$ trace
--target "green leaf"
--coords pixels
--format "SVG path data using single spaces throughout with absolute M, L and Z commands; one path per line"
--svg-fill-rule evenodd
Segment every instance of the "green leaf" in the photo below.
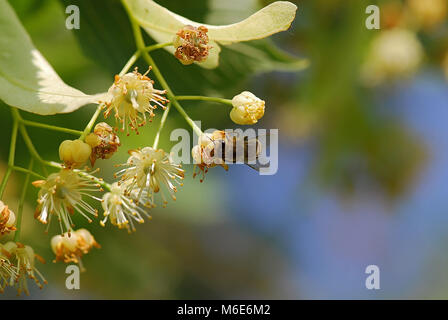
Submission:
M 79 7 L 81 13 L 80 18 L 80 30 L 73 30 L 74 36 L 78 38 L 81 47 L 85 54 L 99 65 L 106 67 L 112 76 L 119 73 L 120 70 L 136 49 L 132 30 L 129 19 L 123 7 L 122 3 L 118 0 L 97 0 L 93 1 L 77 0 L 60 0 L 63 9 L 69 5 L 75 5 Z
M 237 43 L 226 47 L 234 57 L 232 60 L 239 59 L 251 73 L 256 73 L 269 72 L 273 71 L 296 72 L 304 69 L 309 66 L 308 60 L 293 56 L 288 53 L 281 50 L 269 39 L 264 39 L 243 43 Z
M 46 115 L 72 112 L 89 103 L 97 103 L 104 95 L 87 95 L 80 91 L 65 84 L 41 54 L 34 46 L 29 36 L 11 7 L 6 0 L 0 0 L 0 95 L 0 99 L 7 104 L 29 112 Z

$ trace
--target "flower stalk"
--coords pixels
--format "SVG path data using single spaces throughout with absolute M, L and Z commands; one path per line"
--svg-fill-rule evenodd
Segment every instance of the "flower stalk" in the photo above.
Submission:
M 136 43 L 137 48 L 141 53 L 146 62 L 153 68 L 152 70 L 162 87 L 166 90 L 168 98 L 174 106 L 184 118 L 188 124 L 192 127 L 196 134 L 201 135 L 202 131 L 188 115 L 179 103 L 176 98 L 176 97 L 171 89 L 157 66 L 152 58 L 147 51 L 146 48 L 140 27 L 132 15 L 126 3 L 122 1 L 123 5 L 129 16 L 133 31 Z
M 179 101 L 186 100 L 190 100 L 209 101 L 219 103 L 227 105 L 232 106 L 232 100 L 228 99 L 220 98 L 216 97 L 198 96 L 176 96 L 176 99 Z
M 23 211 L 24 204 L 28 187 L 30 182 L 30 177 L 34 163 L 34 159 L 31 159 L 30 162 L 28 169 L 28 173 L 26 175 L 24 185 L 21 196 L 19 202 L 19 203 L 16 221 L 16 229 L 14 237 L 14 242 L 19 242 L 20 240 L 21 226 Z

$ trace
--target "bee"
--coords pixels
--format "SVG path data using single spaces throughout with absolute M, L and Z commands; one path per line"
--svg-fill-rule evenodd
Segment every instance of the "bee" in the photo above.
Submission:
M 258 135 L 251 137 L 238 132 L 223 132 L 222 138 L 212 140 L 213 144 L 213 148 L 209 153 L 211 158 L 215 159 L 215 163 L 223 163 L 244 164 L 257 171 L 260 169 L 258 160 L 263 150 L 264 144 L 260 141 L 267 135 L 259 136 Z

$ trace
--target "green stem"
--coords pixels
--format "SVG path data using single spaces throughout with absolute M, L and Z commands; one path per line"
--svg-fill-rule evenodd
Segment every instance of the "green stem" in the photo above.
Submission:
M 176 98 L 171 89 L 158 68 L 151 56 L 147 53 L 143 51 L 143 57 L 147 62 L 153 69 L 152 70 L 156 76 L 156 77 L 162 86 L 167 92 L 167 96 L 170 101 L 178 111 L 182 115 L 186 121 L 192 128 L 199 137 L 203 132 L 201 130 L 188 115 L 176 99 Z M 141 41 L 143 41 L 139 27 L 136 25 L 138 29 L 138 33 L 141 38 Z
M 178 101 L 187 100 L 193 100 L 208 101 L 225 104 L 228 105 L 233 106 L 232 101 L 233 100 L 215 97 L 199 96 L 177 96 L 175 97 Z
M 40 179 L 45 179 L 45 177 L 35 172 L 28 169 L 16 166 L 12 166 L 11 168 L 15 171 L 21 172 L 24 173 L 35 176 L 36 177 Z
M 18 131 L 19 124 L 17 120 L 15 119 L 13 123 L 13 127 L 12 132 L 10 146 L 8 161 L 8 166 L 12 166 L 14 165 L 15 155 L 16 146 Z
M 12 112 L 13 114 L 13 118 L 14 118 L 12 131 L 11 136 L 9 152 L 8 161 L 8 167 L 0 185 L 0 200 L 3 196 L 3 194 L 6 188 L 7 183 L 12 172 L 12 168 L 10 168 L 14 165 L 15 153 L 17 139 L 19 123 L 18 119 L 14 117 L 14 112 Z M 11 108 L 11 110 L 16 110 L 13 108 Z
M 120 77 L 127 73 L 129 70 L 135 63 L 138 59 L 140 57 L 141 53 L 138 49 L 131 57 L 125 65 L 119 74 Z
M 158 130 L 156 134 L 153 146 L 153 149 L 157 149 L 157 148 L 159 141 L 161 132 L 165 124 L 169 112 L 171 108 L 171 103 L 169 103 L 166 108 L 162 116 Z
M 84 140 L 86 136 L 90 133 L 97 119 L 103 108 L 102 105 L 99 105 L 96 110 L 86 127 L 81 135 L 79 139 L 82 140 Z
M 25 126 L 21 125 L 20 124 L 20 128 L 19 128 L 23 139 L 31 154 L 36 160 L 42 163 L 43 161 L 43 160 L 40 156 L 30 138 L 26 130 Z
M 21 133 L 22 137 L 32 156 L 37 160 L 42 163 L 43 161 L 42 159 L 35 148 L 29 136 L 25 126 L 22 124 L 20 124 L 19 129 Z M 13 108 L 11 108 L 12 113 L 15 121 L 19 122 L 23 121 L 17 109 Z M 14 164 L 10 164 L 11 166 Z
M 168 42 L 170 43 L 165 43 L 152 45 L 144 47 L 144 49 L 146 52 L 150 52 L 173 45 L 173 42 Z
M 3 194 L 6 188 L 7 183 L 12 172 L 12 168 L 10 167 L 8 167 L 6 172 L 2 180 L 2 182 L 0 186 L 0 200 L 3 196 Z
M 164 89 L 166 90 L 168 98 L 170 101 L 184 118 L 188 124 L 192 127 L 196 134 L 200 136 L 203 132 L 201 130 L 188 115 L 176 99 L 175 95 L 164 78 L 151 56 L 145 50 L 145 46 L 141 30 L 138 24 L 134 19 L 125 1 L 122 2 L 129 16 L 131 22 L 136 43 L 138 49 L 142 54 L 143 57 L 149 65 L 154 69 L 151 69 Z
M 82 131 L 71 129 L 45 124 L 27 120 L 21 119 L 20 118 L 20 123 L 24 124 L 25 126 L 29 126 L 41 128 L 50 130 L 64 132 L 70 134 L 79 136 L 80 135 L 83 133 Z
M 202 131 L 196 124 L 188 115 L 186 112 L 177 101 L 178 100 L 173 99 L 172 102 L 173 104 L 181 115 L 183 116 L 186 121 L 197 135 L 200 136 L 201 136 L 203 132 Z
M 20 236 L 22 219 L 23 209 L 27 191 L 30 179 L 30 173 L 32 172 L 33 164 L 33 159 L 31 159 L 27 174 L 25 180 L 23 189 L 19 202 L 17 218 L 16 223 L 16 231 L 14 237 L 14 241 L 17 242 L 20 240 Z

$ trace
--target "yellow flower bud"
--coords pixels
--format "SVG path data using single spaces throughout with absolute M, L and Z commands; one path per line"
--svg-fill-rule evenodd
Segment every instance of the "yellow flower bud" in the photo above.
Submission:
M 232 101 L 233 108 L 230 113 L 230 117 L 235 124 L 246 125 L 251 125 L 257 123 L 258 120 L 263 117 L 265 109 L 265 101 L 260 99 L 250 92 L 245 91 L 240 94 L 234 97 Z
M 85 142 L 88 144 L 93 148 L 97 146 L 101 143 L 101 141 L 99 137 L 93 133 L 91 133 L 86 137 Z
M 67 167 L 78 167 L 84 164 L 89 158 L 91 153 L 91 149 L 90 145 L 80 140 L 64 140 L 60 145 L 59 149 L 59 153 L 60 159 L 64 162 Z
M 9 206 L 5 205 L 1 200 L 0 202 L 0 234 L 2 235 L 10 232 L 15 230 L 15 224 L 16 218 L 14 212 L 7 207 Z

